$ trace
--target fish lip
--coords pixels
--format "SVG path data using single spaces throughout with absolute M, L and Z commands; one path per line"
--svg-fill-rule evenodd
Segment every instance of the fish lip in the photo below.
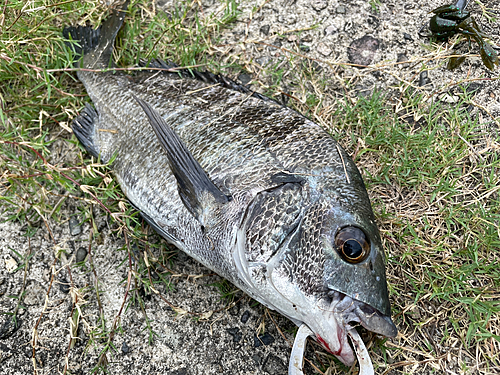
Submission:
M 376 309 L 360 301 L 357 301 L 358 303 L 354 312 L 359 319 L 359 323 L 365 328 L 370 331 L 387 337 L 396 337 L 398 333 L 398 330 L 390 316 L 385 315 Z

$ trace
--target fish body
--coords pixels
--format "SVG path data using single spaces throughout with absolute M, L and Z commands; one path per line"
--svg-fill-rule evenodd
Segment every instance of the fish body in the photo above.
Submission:
M 306 324 L 322 345 L 349 366 L 354 362 L 354 354 L 346 339 L 355 322 L 384 336 L 393 336 L 398 332 L 392 322 L 385 275 L 384 255 L 379 233 L 362 178 L 353 161 L 336 141 L 318 125 L 296 112 L 222 77 L 207 73 L 195 73 L 190 78 L 188 72 L 144 71 L 133 76 L 109 72 L 82 71 L 77 72 L 95 107 L 88 105 L 73 122 L 74 133 L 89 152 L 106 163 L 115 155 L 112 167 L 123 192 L 152 227 L 168 241 L 231 282 L 264 305 L 283 314 L 299 325 Z M 84 68 L 105 68 L 109 66 L 113 41 L 124 18 L 123 12 L 117 9 L 98 31 L 80 27 L 66 29 L 63 34 L 81 42 Z M 156 59 L 148 66 L 167 69 L 172 66 Z

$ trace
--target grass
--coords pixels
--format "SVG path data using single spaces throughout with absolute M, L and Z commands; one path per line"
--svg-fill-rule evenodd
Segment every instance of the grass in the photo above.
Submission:
M 132 67 L 141 58 L 164 58 L 185 66 L 199 66 L 234 76 L 243 71 L 251 72 L 255 87 L 279 100 L 283 100 L 330 130 L 354 158 L 365 177 L 388 256 L 388 279 L 395 320 L 402 334 L 394 340 L 380 340 L 369 334 L 365 336 L 378 372 L 398 374 L 453 371 L 457 373 L 495 374 L 500 365 L 500 273 L 498 266 L 500 243 L 500 166 L 498 120 L 486 121 L 470 115 L 469 106 L 475 105 L 474 98 L 464 87 L 455 106 L 429 99 L 422 90 L 404 82 L 392 91 L 376 92 L 367 97 L 356 97 L 348 79 L 331 79 L 331 73 L 340 74 L 339 66 L 308 58 L 298 43 L 293 48 L 277 47 L 272 50 L 278 54 L 268 66 L 262 66 L 246 53 L 224 55 L 221 38 L 241 15 L 235 1 L 221 2 L 220 11 L 214 15 L 202 14 L 196 2 L 185 1 L 166 13 L 156 12 L 151 4 L 135 3 L 118 38 L 115 59 L 119 67 Z M 76 335 L 80 326 L 90 338 L 86 351 L 99 353 L 94 370 L 106 370 L 115 356 L 114 337 L 123 333 L 120 317 L 126 309 L 134 308 L 141 312 L 149 340 L 153 343 L 157 336 L 144 303 L 151 296 L 180 315 L 189 315 L 195 319 L 210 319 L 212 312 L 192 312 L 168 302 L 168 295 L 175 287 L 172 259 L 177 251 L 169 248 L 143 224 L 120 190 L 109 168 L 84 153 L 69 130 L 69 124 L 88 99 L 83 88 L 72 71 L 72 56 L 65 47 L 61 35 L 61 27 L 79 22 L 97 24 L 105 17 L 107 11 L 96 2 L 61 2 L 48 7 L 45 1 L 24 2 L 5 1 L 4 18 L 0 18 L 0 211 L 4 220 L 26 224 L 28 238 L 38 231 L 46 232 L 56 249 L 52 261 L 58 267 L 66 266 L 69 274 L 80 272 L 88 275 L 93 283 L 84 289 L 71 288 L 71 331 Z M 113 229 L 125 242 L 119 253 L 126 276 L 123 280 L 126 290 L 120 310 L 113 321 L 107 320 L 100 299 L 107 286 L 101 283 L 102 271 L 94 263 L 94 246 L 103 240 L 99 223 L 104 215 L 110 221 Z M 67 222 L 68 207 L 77 206 L 77 217 L 91 227 L 89 240 L 81 243 L 90 255 L 85 263 L 66 265 L 71 253 L 52 235 L 52 229 Z M 30 275 L 31 245 L 25 254 L 10 252 L 21 260 L 17 275 Z M 225 282 L 215 282 L 227 306 L 235 305 L 235 291 Z M 1 311 L 12 320 L 23 306 L 24 282 L 13 311 Z M 324 373 L 331 364 L 334 372 L 343 369 L 330 355 L 318 366 Z M 97 305 L 98 317 L 86 316 L 90 301 Z M 36 334 L 40 320 L 49 313 L 44 309 L 32 328 Z M 68 359 L 76 339 L 68 337 L 69 344 L 65 354 Z M 35 359 L 40 348 L 36 341 L 31 342 Z M 47 297 L 54 282 L 51 277 Z

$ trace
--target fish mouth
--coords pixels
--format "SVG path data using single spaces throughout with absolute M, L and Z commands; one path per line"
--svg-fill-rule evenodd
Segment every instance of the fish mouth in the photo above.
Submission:
M 315 316 L 312 320 L 304 322 L 314 333 L 318 342 L 329 352 L 334 355 L 342 362 L 348 366 L 350 366 L 354 363 L 355 357 L 353 349 L 358 353 L 359 347 L 359 342 L 354 338 L 359 336 L 355 331 L 358 324 L 372 332 L 388 337 L 395 337 L 398 331 L 390 317 L 383 314 L 374 308 L 361 301 L 357 300 L 337 291 L 331 291 L 323 302 L 320 308 L 320 316 Z M 348 337 L 351 337 L 352 347 L 349 343 Z

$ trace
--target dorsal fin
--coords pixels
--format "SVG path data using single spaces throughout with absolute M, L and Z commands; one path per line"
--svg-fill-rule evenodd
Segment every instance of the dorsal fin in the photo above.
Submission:
M 139 61 L 139 66 L 160 69 L 165 69 L 164 74 L 175 75 L 180 75 L 184 78 L 189 78 L 198 80 L 210 84 L 218 84 L 222 87 L 243 93 L 267 102 L 275 103 L 284 106 L 283 104 L 271 98 L 265 96 L 257 92 L 252 90 L 245 86 L 236 82 L 235 81 L 220 74 L 216 74 L 206 71 L 200 71 L 193 69 L 180 69 L 179 66 L 172 62 L 167 62 L 160 59 L 152 59 L 151 61 L 143 60 Z
M 194 158 L 177 134 L 173 131 L 158 113 L 146 102 L 134 96 L 135 100 L 140 104 L 147 116 L 152 127 L 167 155 L 171 169 L 177 181 L 179 194 L 181 199 L 188 210 L 203 226 L 211 226 L 211 217 L 218 207 L 228 202 L 230 199 L 224 194 L 214 184 L 200 165 Z

